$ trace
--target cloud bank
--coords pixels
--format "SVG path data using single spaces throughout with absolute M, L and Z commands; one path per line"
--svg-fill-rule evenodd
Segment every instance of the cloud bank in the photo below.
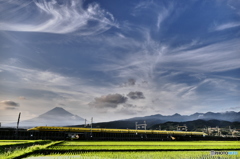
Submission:
M 0 107 L 3 109 L 15 109 L 20 106 L 19 105 L 19 104 L 13 101 L 9 100 L 4 100 L 0 102 Z
M 144 99 L 145 98 L 143 92 L 137 91 L 135 92 L 130 92 L 126 95 L 130 98 L 133 99 Z
M 114 94 L 110 94 L 105 96 L 98 97 L 100 98 L 95 98 L 95 101 L 91 102 L 89 105 L 96 108 L 115 108 L 120 104 L 122 104 L 126 102 L 127 100 L 128 99 L 124 96 L 120 94 L 116 94 L 118 93 Z

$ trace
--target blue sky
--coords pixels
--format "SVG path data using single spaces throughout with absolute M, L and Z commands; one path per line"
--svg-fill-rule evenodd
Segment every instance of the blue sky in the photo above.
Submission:
M 198 112 L 215 112 L 240 111 L 240 2 L 236 0 L 145 0 L 133 0 L 129 1 L 111 0 L 71 0 L 67 1 L 61 0 L 0 0 L 0 110 L 0 120 L 4 123 L 16 120 L 17 113 L 22 111 L 22 119 L 28 119 L 39 115 L 55 107 L 62 107 L 71 112 L 89 120 L 93 116 L 95 121 L 107 121 L 156 114 L 170 115 L 176 113 L 186 115 Z

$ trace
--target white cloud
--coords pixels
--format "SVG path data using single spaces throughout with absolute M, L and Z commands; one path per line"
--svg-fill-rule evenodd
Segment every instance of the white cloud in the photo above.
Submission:
M 38 1 L 33 1 L 34 5 L 33 4 L 29 5 L 24 5 L 20 10 L 16 10 L 12 11 L 11 8 L 6 14 L 9 12 L 14 12 L 9 15 L 13 15 L 13 20 L 0 20 L 0 30 L 18 31 L 33 32 L 42 32 L 62 34 L 76 32 L 81 35 L 89 35 L 103 32 L 114 26 L 117 27 L 117 25 L 112 14 L 100 8 L 100 6 L 96 3 L 92 3 L 88 5 L 86 9 L 83 8 L 83 1 L 81 0 L 79 1 L 77 0 L 63 1 L 62 5 L 59 1 L 51 0 L 49 1 L 45 0 Z M 33 15 L 27 15 L 27 10 L 32 8 L 36 9 Z M 10 5 L 12 1 L 8 1 Z M 16 15 L 18 16 L 16 21 Z
M 222 25 L 217 25 L 214 27 L 213 28 L 214 31 L 220 31 L 233 28 L 238 27 L 240 26 L 240 22 L 228 22 L 230 23 L 220 24 Z
M 128 40 L 129 44 L 120 46 L 129 52 L 121 56 L 121 58 L 114 54 L 109 54 L 104 63 L 96 68 L 99 71 L 109 72 L 109 74 L 113 74 L 119 80 L 126 81 L 130 78 L 135 80 L 134 86 L 122 88 L 120 93 L 128 93 L 127 90 L 134 91 L 139 91 L 143 92 L 146 99 L 140 102 L 128 100 L 128 104 L 144 107 L 151 113 L 164 110 L 162 113 L 168 114 L 173 111 L 178 111 L 182 113 L 188 113 L 196 111 L 214 110 L 214 106 L 219 101 L 220 95 L 215 92 L 212 96 L 216 97 L 216 101 L 211 100 L 211 97 L 201 92 L 201 88 L 207 83 L 208 87 L 216 91 L 230 92 L 234 95 L 236 95 L 236 83 L 234 84 L 227 80 L 222 81 L 214 79 L 210 79 L 209 75 L 213 72 L 229 71 L 240 67 L 240 57 L 238 53 L 240 49 L 239 40 L 236 39 L 206 44 L 206 42 L 199 39 L 195 39 L 189 44 L 179 48 L 173 48 L 166 44 L 159 43 L 152 38 L 148 29 L 142 29 L 140 34 L 144 36 L 145 41 L 132 40 Z M 184 80 L 177 81 L 176 78 L 182 79 L 181 74 L 188 76 L 194 83 L 189 83 Z M 123 39 L 118 38 L 115 39 L 111 37 L 112 41 L 117 41 L 119 45 L 129 38 Z M 140 85 L 143 80 L 148 82 L 147 86 Z M 190 76 L 194 74 L 201 75 L 202 78 Z M 202 104 L 200 100 L 209 101 L 209 103 Z M 139 48 L 134 50 L 133 46 Z M 212 81 L 218 81 L 217 84 Z M 221 88 L 227 85 L 227 88 Z M 224 101 L 227 102 L 227 97 Z M 125 111 L 128 108 L 124 108 Z M 226 95 L 230 94 L 224 93 Z
M 226 80 L 210 79 L 206 76 L 212 72 L 228 71 L 240 67 L 238 50 L 240 50 L 239 44 L 239 40 L 224 41 L 205 45 L 207 41 L 202 41 L 196 37 L 191 43 L 175 48 L 153 39 L 153 31 L 147 26 L 138 26 L 127 22 L 121 26 L 121 30 L 115 34 L 89 37 L 83 39 L 94 45 L 102 47 L 96 53 L 99 62 L 91 64 L 91 68 L 95 67 L 97 71 L 101 71 L 108 77 L 114 80 L 111 84 L 107 79 L 104 87 L 99 86 L 96 81 L 89 81 L 78 74 L 79 78 L 66 76 L 55 72 L 18 67 L 16 65 L 20 63 L 14 59 L 7 65 L 1 65 L 2 74 L 9 74 L 14 75 L 15 79 L 3 82 L 2 84 L 8 83 L 8 87 L 15 87 L 37 91 L 43 94 L 43 99 L 34 99 L 24 94 L 14 92 L 16 97 L 22 95 L 29 100 L 21 100 L 21 108 L 24 107 L 23 102 L 29 106 L 44 107 L 47 111 L 50 104 L 52 107 L 58 103 L 65 107 L 71 107 L 73 111 L 79 112 L 89 117 L 96 116 L 105 120 L 120 118 L 122 119 L 126 117 L 125 115 L 142 115 L 158 113 L 165 114 L 170 114 L 173 112 L 186 113 L 190 113 L 203 110 L 207 107 L 209 103 L 201 105 L 201 100 L 207 101 L 211 98 L 201 92 L 198 92 L 198 88 L 204 85 L 208 85 L 214 90 L 221 90 L 237 94 L 238 83 L 231 84 Z M 82 2 L 72 1 L 59 5 L 54 1 L 33 1 L 37 8 L 38 15 L 32 15 L 42 19 L 38 22 L 33 19 L 27 19 L 23 24 L 21 20 L 15 21 L 11 20 L 3 22 L 8 29 L 15 31 L 27 31 L 46 32 L 64 34 L 73 32 L 80 35 L 86 35 L 95 34 L 106 30 L 113 26 L 118 27 L 112 14 L 100 8 L 98 4 L 94 3 L 90 4 L 83 9 Z M 103 96 L 107 94 L 127 96 L 128 92 L 142 92 L 145 98 L 141 98 L 141 100 L 132 100 L 130 99 L 125 102 L 115 103 L 108 102 L 110 96 Z M 163 22 L 170 14 L 171 5 L 165 8 L 151 10 L 154 14 L 153 19 L 154 27 L 162 29 Z M 141 10 L 154 5 L 154 1 L 140 2 L 134 10 Z M 177 81 L 183 73 L 196 75 L 189 77 L 197 79 L 192 83 L 187 80 Z M 229 23 L 228 25 L 220 25 L 214 29 L 222 30 L 238 26 L 238 24 Z M 100 113 L 88 110 L 96 108 L 97 105 L 100 108 L 108 107 L 113 109 L 107 109 Z M 91 102 L 96 106 L 91 108 L 87 105 Z M 33 108 L 36 112 L 41 108 Z M 107 113 L 109 114 L 100 116 L 101 113 Z M 131 33 L 138 36 L 132 36 Z M 28 7 L 26 4 L 23 8 Z M 226 89 L 222 88 L 227 85 Z M 214 103 L 210 103 L 214 107 Z
M 141 9 L 150 7 L 151 5 L 155 5 L 154 1 L 152 0 L 148 0 L 144 1 L 140 1 L 134 8 L 135 9 Z
M 163 21 L 168 17 L 170 13 L 173 9 L 173 4 L 171 4 L 167 7 L 162 7 L 162 8 L 159 12 L 157 18 L 157 24 L 156 24 L 158 29 L 160 29 L 160 27 Z
M 6 65 L 1 65 L 1 67 L 2 69 L 11 73 L 17 76 L 18 80 L 21 80 L 18 82 L 26 82 L 31 83 L 36 85 L 37 84 L 41 85 L 43 82 L 43 86 L 52 85 L 59 86 L 57 85 L 65 86 L 69 85 L 71 80 L 66 77 L 64 77 L 55 73 L 54 73 L 47 71 L 43 71 L 31 69 L 19 67 Z
M 239 48 L 240 50 L 239 40 L 231 40 L 229 41 L 225 41 L 213 44 L 199 48 L 186 51 L 184 50 L 185 51 L 174 52 L 174 54 L 170 54 L 163 57 L 163 63 L 169 68 L 176 69 L 180 68 L 182 70 L 194 72 L 199 72 L 197 71 L 206 72 L 215 72 L 226 71 L 235 69 L 240 68 L 240 62 L 239 64 L 240 57 L 238 53 Z M 174 63 L 174 66 L 170 66 L 171 63 Z
M 163 3 L 160 1 L 147 0 L 145 1 L 141 1 L 134 7 L 132 15 L 135 16 L 139 15 L 140 14 L 144 13 L 144 15 L 140 15 L 143 16 L 145 16 L 145 14 L 150 14 L 148 13 L 151 12 L 151 17 L 156 17 L 156 26 L 159 31 L 162 22 L 169 16 L 170 12 L 172 12 L 173 7 L 173 3 L 169 2 L 167 3 Z M 145 10 L 148 9 L 147 12 L 143 12 L 141 11 Z

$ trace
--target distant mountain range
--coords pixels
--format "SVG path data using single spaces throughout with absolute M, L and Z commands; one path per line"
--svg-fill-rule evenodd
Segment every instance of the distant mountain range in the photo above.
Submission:
M 203 113 L 195 113 L 191 115 L 179 115 L 181 114 L 167 115 L 167 116 L 159 114 L 141 117 L 136 117 L 128 119 L 113 121 L 97 123 L 93 123 L 93 127 L 106 128 L 120 128 L 124 129 L 128 128 L 131 129 L 135 129 L 135 123 L 142 124 L 146 121 L 148 129 L 156 129 L 161 124 L 168 122 L 173 122 L 171 123 L 177 122 L 177 124 L 182 124 L 183 122 L 187 122 L 194 121 L 194 124 L 189 124 L 191 125 L 198 124 L 202 125 L 211 126 L 211 123 L 205 123 L 203 122 L 213 120 L 215 125 L 219 125 L 219 122 L 223 121 L 230 122 L 226 125 L 231 125 L 232 122 L 240 122 L 240 112 L 228 111 L 223 113 L 215 113 L 211 112 Z M 84 119 L 78 116 L 71 113 L 60 107 L 55 107 L 55 108 L 43 114 L 38 116 L 38 117 L 27 120 L 21 121 L 19 125 L 20 127 L 47 126 L 80 126 L 82 127 L 84 123 Z M 16 126 L 16 123 L 11 123 L 6 126 Z
M 71 113 L 60 107 L 55 107 L 49 111 L 34 118 L 28 120 L 20 121 L 19 126 L 20 127 L 25 127 L 42 126 L 66 126 L 71 125 L 82 124 L 84 123 L 84 119 L 78 116 Z M 16 123 L 12 123 L 7 125 L 8 126 L 16 125 Z
M 131 129 L 135 129 L 135 123 L 138 122 L 138 124 L 143 124 L 145 120 L 146 121 L 148 130 L 149 129 L 156 129 L 157 126 L 158 128 L 160 123 L 161 124 L 168 122 L 174 122 L 178 124 L 182 124 L 187 122 L 191 124 L 193 124 L 189 121 L 194 121 L 194 124 L 200 124 L 204 126 L 220 126 L 222 121 L 226 121 L 225 125 L 231 126 L 232 122 L 240 122 L 240 112 L 229 111 L 231 112 L 217 113 L 210 112 L 204 113 L 195 113 L 191 115 L 183 115 L 177 114 L 166 116 L 159 114 L 148 116 L 131 118 L 129 119 L 114 121 L 98 123 L 94 123 L 92 127 L 107 128 L 121 128 L 125 129 L 127 128 Z M 213 122 L 210 121 L 215 121 Z
M 141 117 L 137 117 L 129 119 L 127 120 L 138 120 L 153 121 L 157 121 L 155 120 L 162 122 L 170 121 L 174 121 L 179 122 L 196 120 L 200 119 L 205 120 L 213 120 L 211 119 L 220 120 L 228 121 L 232 122 L 236 121 L 240 121 L 240 112 L 228 111 L 227 112 L 221 113 L 215 113 L 211 112 L 203 113 L 195 113 L 191 115 L 181 115 L 177 113 L 173 115 L 166 116 L 159 114 L 149 116 Z
M 240 129 L 240 122 L 233 122 L 218 120 L 205 120 L 199 119 L 197 120 L 181 122 L 174 122 L 170 121 L 162 123 L 158 123 L 153 125 L 152 123 L 150 124 L 149 125 L 147 121 L 147 129 L 157 130 L 161 129 L 162 130 L 176 130 L 177 126 L 181 126 L 185 125 L 188 127 L 188 131 L 202 131 L 203 128 L 212 127 L 217 127 L 224 128 L 228 129 L 229 127 L 233 128 Z M 110 128 L 131 129 L 135 129 L 135 122 L 131 121 L 113 121 L 109 122 L 99 123 L 94 123 L 93 126 L 95 128 Z M 138 122 L 141 124 L 144 122 Z

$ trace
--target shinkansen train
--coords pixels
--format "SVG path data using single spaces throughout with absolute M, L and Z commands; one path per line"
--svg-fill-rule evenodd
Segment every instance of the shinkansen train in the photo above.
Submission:
M 33 132 L 59 132 L 67 134 L 67 137 L 82 140 L 193 140 L 202 138 L 206 136 L 208 134 L 201 132 L 196 132 L 178 131 L 174 131 L 152 130 L 146 130 L 124 129 L 118 129 L 96 128 L 88 128 L 66 127 L 62 127 L 42 126 L 38 126 L 40 127 L 36 127 L 29 129 L 28 130 L 28 131 Z

